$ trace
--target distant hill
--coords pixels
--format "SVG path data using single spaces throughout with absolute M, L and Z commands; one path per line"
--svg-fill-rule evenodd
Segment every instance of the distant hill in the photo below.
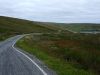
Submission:
M 44 31 L 48 31 L 51 30 L 49 31 L 54 30 L 69 30 L 78 32 L 88 30 L 95 30 L 100 31 L 100 24 L 85 23 L 59 23 L 45 22 L 39 22 L 31 21 L 20 19 L 8 17 L 0 16 L 0 32 L 4 30 L 4 29 L 12 31 L 16 31 L 14 32 L 18 31 L 22 33 L 38 32 Z
M 50 22 L 52 23 L 48 22 L 37 22 L 41 25 L 52 29 L 65 31 L 68 32 L 68 31 L 73 32 L 86 32 L 84 31 L 89 32 L 90 30 L 90 32 L 94 31 L 92 32 L 98 31 L 96 32 L 100 32 L 100 24 L 92 23 L 54 23 Z
M 91 30 L 96 31 L 100 31 L 100 24 L 88 23 L 44 23 L 44 25 L 46 25 L 48 27 L 55 28 L 53 29 L 57 28 L 58 29 L 71 31 L 75 32 L 88 31 L 93 31 Z
M 11 35 L 21 34 L 28 33 L 43 32 L 52 32 L 62 30 L 66 32 L 71 31 L 76 32 L 87 31 L 91 30 L 96 31 L 94 30 L 99 31 L 100 31 L 100 24 L 96 24 L 82 23 L 57 23 L 43 22 L 30 21 L 21 19 L 14 18 L 2 16 L 0 16 L 0 37 L 5 36 L 1 39 L 5 38 L 6 35 L 7 37 Z
M 67 24 L 63 25 L 58 25 L 61 27 L 65 29 L 66 29 L 78 32 L 85 31 L 100 31 L 100 24 L 96 24 L 86 23 L 75 23 L 77 24 L 72 23 L 74 24 L 69 24 L 65 25 Z

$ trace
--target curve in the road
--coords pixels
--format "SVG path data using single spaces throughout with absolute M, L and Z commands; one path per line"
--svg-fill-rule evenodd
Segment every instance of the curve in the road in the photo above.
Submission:
M 21 38 L 23 37 L 23 35 L 19 35 L 14 37 L 13 37 L 5 41 L 0 44 L 0 75 L 55 75 L 52 73 L 50 73 L 44 70 L 44 67 L 43 69 L 33 60 L 27 55 L 24 53 L 20 51 L 16 48 L 14 46 L 17 41 Z
M 17 40 L 13 43 L 12 47 L 15 49 L 13 50 L 15 50 L 24 56 L 32 62 L 43 74 L 43 75 L 47 75 L 47 73 L 36 63 L 28 56 L 22 52 L 16 49 L 14 46 L 16 44 Z

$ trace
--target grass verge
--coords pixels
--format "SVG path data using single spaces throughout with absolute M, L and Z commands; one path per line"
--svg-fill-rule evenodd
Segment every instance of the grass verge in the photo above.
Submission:
M 96 75 L 94 74 L 90 71 L 88 71 L 81 69 L 75 68 L 72 64 L 67 62 L 66 64 L 66 62 L 61 60 L 61 59 L 55 57 L 48 54 L 43 50 L 38 47 L 34 44 L 30 44 L 33 42 L 31 40 L 31 42 L 26 39 L 26 38 L 22 38 L 24 39 L 19 40 L 17 44 L 17 46 L 26 51 L 30 53 L 31 54 L 35 55 L 38 59 L 42 60 L 47 66 L 57 72 L 58 75 Z

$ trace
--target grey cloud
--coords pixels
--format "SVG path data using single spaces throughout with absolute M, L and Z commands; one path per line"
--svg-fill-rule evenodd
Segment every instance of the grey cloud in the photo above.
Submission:
M 100 23 L 100 1 L 98 0 L 11 0 L 13 1 L 9 0 L 0 0 L 0 15 L 10 16 L 15 17 L 27 19 L 31 20 L 40 21 L 58 22 L 87 22 L 96 23 Z

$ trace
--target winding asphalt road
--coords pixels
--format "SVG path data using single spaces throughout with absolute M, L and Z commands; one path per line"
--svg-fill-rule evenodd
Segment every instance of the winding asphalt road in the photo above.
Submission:
M 8 39 L 5 41 L 0 43 L 0 75 L 54 75 L 52 74 L 46 73 L 41 67 L 30 58 L 25 54 L 21 52 L 14 47 L 14 45 L 18 39 L 22 38 L 24 36 L 21 35 L 19 35 Z

